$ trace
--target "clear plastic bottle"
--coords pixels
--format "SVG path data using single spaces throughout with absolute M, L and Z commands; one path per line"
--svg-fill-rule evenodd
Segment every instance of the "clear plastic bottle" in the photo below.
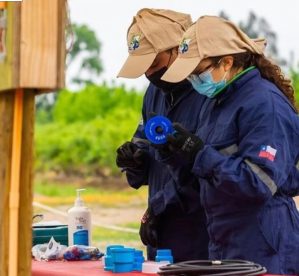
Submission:
M 85 206 L 83 201 L 80 197 L 80 193 L 86 189 L 77 189 L 77 197 L 75 201 L 74 206 L 68 210 L 68 240 L 69 246 L 74 245 L 84 245 L 88 246 L 91 245 L 91 213 L 89 208 Z

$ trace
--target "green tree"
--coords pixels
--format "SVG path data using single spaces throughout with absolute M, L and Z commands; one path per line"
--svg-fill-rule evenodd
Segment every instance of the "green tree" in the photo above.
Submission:
M 96 35 L 95 32 L 86 25 L 72 24 L 72 31 L 70 35 L 71 43 L 71 49 L 67 56 L 66 64 L 69 71 L 72 67 L 76 67 L 75 72 L 75 77 L 72 78 L 71 81 L 78 84 L 88 84 L 93 83 L 93 78 L 98 77 L 103 70 L 102 62 L 100 56 L 101 44 Z
M 36 122 L 42 124 L 46 123 L 51 122 L 53 118 L 52 114 L 53 106 L 56 100 L 57 97 L 55 92 L 47 94 L 42 94 L 35 97 L 36 115 Z
M 115 166 L 115 155 L 117 147 L 125 141 L 130 140 L 135 130 L 140 117 L 143 95 L 135 90 L 127 91 L 122 87 L 114 87 L 90 85 L 86 85 L 82 90 L 76 92 L 64 90 L 59 93 L 52 112 L 52 122 L 44 124 L 36 124 L 35 146 L 36 156 L 36 169 L 41 171 L 46 170 L 52 170 L 58 172 L 72 173 L 83 175 L 100 175 L 105 171 L 111 173 L 119 173 L 119 169 Z

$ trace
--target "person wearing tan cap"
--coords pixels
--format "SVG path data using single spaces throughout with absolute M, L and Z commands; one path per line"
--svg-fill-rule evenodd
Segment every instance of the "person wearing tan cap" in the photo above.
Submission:
M 129 56 L 119 73 L 118 77 L 136 78 L 144 74 L 149 79 L 150 84 L 145 94 L 142 109 L 142 119 L 131 142 L 127 142 L 118 148 L 116 164 L 125 171 L 129 185 L 137 189 L 143 185 L 148 185 L 149 193 L 148 208 L 142 219 L 140 230 L 140 236 L 143 243 L 148 246 L 148 259 L 155 260 L 156 249 L 171 249 L 175 262 L 182 261 L 208 258 L 208 244 L 209 240 L 206 228 L 206 218 L 200 202 L 199 184 L 197 179 L 191 174 L 191 167 L 178 164 L 174 169 L 165 164 L 163 157 L 167 153 L 150 145 L 144 135 L 144 124 L 151 118 L 152 114 L 164 115 L 173 120 L 183 123 L 189 131 L 195 131 L 199 126 L 199 111 L 197 107 L 201 106 L 205 98 L 196 92 L 188 80 L 183 80 L 178 83 L 172 83 L 159 80 L 177 55 L 177 49 L 182 34 L 192 24 L 190 15 L 169 10 L 155 9 L 142 9 L 134 16 L 133 21 L 128 30 L 127 36 Z
M 199 120 L 202 123 L 195 136 L 178 123 L 173 123 L 176 133 L 168 136 L 168 149 L 193 167 L 192 171 L 200 180 L 201 197 L 207 216 L 208 231 L 210 236 L 209 259 L 246 259 L 260 264 L 266 267 L 269 273 L 278 274 L 299 275 L 299 214 L 292 197 L 299 195 L 299 119 L 294 100 L 294 90 L 289 80 L 285 78 L 279 67 L 266 58 L 263 52 L 263 40 L 252 40 L 235 25 L 231 22 L 215 16 L 205 16 L 200 18 L 184 33 L 178 56 L 161 79 L 170 82 L 180 81 L 187 77 L 199 94 L 206 96 L 206 102 L 201 108 Z

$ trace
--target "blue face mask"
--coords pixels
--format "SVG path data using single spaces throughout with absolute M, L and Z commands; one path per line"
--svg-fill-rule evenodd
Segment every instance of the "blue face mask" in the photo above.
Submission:
M 193 74 L 188 77 L 188 79 L 191 83 L 193 87 L 198 93 L 206 96 L 210 98 L 212 98 L 216 95 L 219 90 L 223 88 L 226 84 L 226 80 L 225 77 L 227 73 L 228 72 L 226 72 L 221 81 L 217 82 L 214 81 L 211 73 L 215 68 L 212 69 L 204 72 L 199 75 L 197 75 Z

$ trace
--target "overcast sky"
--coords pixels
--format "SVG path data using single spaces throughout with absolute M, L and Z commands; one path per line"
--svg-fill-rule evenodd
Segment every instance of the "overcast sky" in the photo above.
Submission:
M 258 16 L 266 19 L 274 32 L 276 32 L 278 39 L 278 49 L 281 56 L 289 60 L 291 51 L 295 52 L 295 58 L 294 63 L 298 64 L 299 56 L 299 1 L 295 0 L 286 0 L 282 1 L 274 0 L 252 0 L 248 1 L 234 0 L 132 0 L 68 0 L 70 12 L 71 21 L 77 23 L 84 23 L 94 30 L 102 44 L 101 54 L 100 54 L 104 67 L 104 71 L 99 82 L 105 80 L 109 83 L 114 81 L 118 84 L 125 83 L 128 88 L 133 87 L 140 89 L 146 88 L 148 81 L 143 77 L 132 80 L 120 79 L 116 79 L 116 76 L 127 56 L 126 35 L 127 29 L 137 11 L 142 8 L 159 8 L 170 9 L 191 14 L 194 21 L 199 17 L 203 15 L 218 15 L 221 10 L 225 12 L 235 23 L 246 20 L 250 11 L 252 11 Z

